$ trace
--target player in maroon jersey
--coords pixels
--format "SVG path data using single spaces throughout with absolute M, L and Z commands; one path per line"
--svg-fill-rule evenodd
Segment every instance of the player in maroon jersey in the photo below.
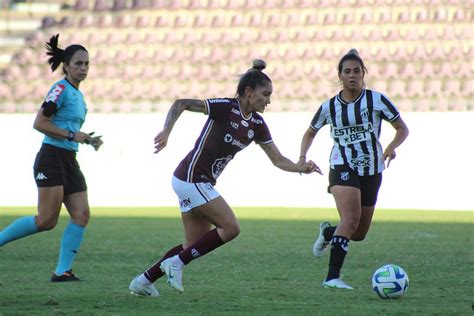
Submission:
M 280 153 L 273 141 L 267 125 L 258 112 L 263 113 L 270 100 L 273 91 L 272 80 L 261 71 L 266 67 L 264 60 L 255 60 L 252 67 L 240 78 L 235 98 L 209 99 L 205 100 L 183 99 L 176 100 L 168 113 L 163 130 L 154 138 L 156 153 L 160 152 L 166 145 L 173 126 L 184 110 L 203 113 L 209 116 L 192 150 L 180 163 L 174 173 L 172 185 L 179 199 L 186 242 L 172 248 L 157 262 L 147 270 L 133 279 L 129 287 L 133 294 L 147 296 L 158 296 L 159 294 L 153 283 L 166 273 L 169 285 L 182 293 L 182 271 L 185 265 L 235 238 L 240 232 L 240 226 L 231 208 L 214 188 L 217 178 L 237 153 L 253 142 L 261 147 L 275 166 L 286 171 L 304 173 L 321 172 L 312 160 L 300 165 L 294 163 Z

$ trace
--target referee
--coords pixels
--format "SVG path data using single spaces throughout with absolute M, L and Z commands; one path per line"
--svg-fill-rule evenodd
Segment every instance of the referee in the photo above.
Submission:
M 46 45 L 47 53 L 50 57 L 48 61 L 53 72 L 62 64 L 65 78 L 55 83 L 48 93 L 34 121 L 34 128 L 45 135 L 43 142 L 34 162 L 34 175 L 38 190 L 38 215 L 19 218 L 0 232 L 0 247 L 14 240 L 22 238 L 32 234 L 53 229 L 57 223 L 63 202 L 70 215 L 71 219 L 62 236 L 58 264 L 51 278 L 51 282 L 80 281 L 72 272 L 72 265 L 79 250 L 90 215 L 87 193 L 87 185 L 76 158 L 79 143 L 89 144 L 97 151 L 102 144 L 100 136 L 92 137 L 92 133 L 88 134 L 80 131 L 85 119 L 87 110 L 83 95 L 79 89 L 80 83 L 87 77 L 89 66 L 89 59 L 88 52 L 82 45 L 72 45 L 63 50 L 58 47 L 59 34 L 52 37 Z

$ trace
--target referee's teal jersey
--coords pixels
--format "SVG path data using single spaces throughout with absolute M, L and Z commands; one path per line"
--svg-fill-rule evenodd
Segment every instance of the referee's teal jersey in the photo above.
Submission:
M 57 106 L 57 111 L 52 119 L 53 124 L 59 128 L 65 129 L 74 132 L 79 132 L 85 120 L 87 109 L 83 94 L 67 80 L 63 79 L 55 83 L 50 90 L 45 98 L 45 102 L 54 102 Z M 73 151 L 78 151 L 78 143 L 76 142 L 65 139 L 61 139 L 45 135 L 43 143 Z
M 392 122 L 398 118 L 400 114 L 397 108 L 386 96 L 379 92 L 367 89 L 363 89 L 361 93 L 352 103 L 348 103 L 343 100 L 339 94 L 324 102 L 320 107 L 313 118 L 310 127 L 317 132 L 324 125 L 329 124 L 331 128 L 331 136 L 334 140 L 334 144 L 330 156 L 330 165 L 332 169 L 336 165 L 347 165 L 361 176 L 373 175 L 384 171 L 383 149 L 379 141 L 382 120 Z

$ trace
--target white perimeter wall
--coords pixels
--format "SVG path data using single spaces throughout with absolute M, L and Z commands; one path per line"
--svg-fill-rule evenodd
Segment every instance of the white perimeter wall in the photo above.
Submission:
M 171 176 L 178 163 L 191 148 L 207 116 L 188 112 L 182 114 L 171 135 L 168 146 L 158 155 L 153 154 L 153 139 L 163 126 L 165 114 L 90 114 L 83 128 L 85 132 L 96 131 L 96 135 L 102 135 L 105 143 L 98 153 L 90 147 L 82 144 L 78 157 L 89 186 L 90 206 L 177 206 L 177 200 L 171 188 Z M 458 210 L 474 210 L 474 112 L 454 113 L 404 113 L 403 117 L 410 129 L 410 137 L 397 151 L 397 157 L 385 172 L 378 203 L 379 208 L 449 209 Z M 316 138 L 308 156 L 321 167 L 325 175 L 302 175 L 284 172 L 274 167 L 259 146 L 253 144 L 237 155 L 218 180 L 216 188 L 231 206 L 335 207 L 332 197 L 327 191 L 328 158 L 332 143 L 329 136 L 329 127 L 325 127 Z M 35 206 L 37 201 L 37 194 L 32 171 L 32 165 L 43 136 L 32 129 L 35 114 L 16 115 L 0 115 L 0 206 Z M 276 144 L 282 153 L 293 160 L 297 160 L 301 136 L 309 125 L 313 113 L 267 113 L 263 114 L 269 126 Z M 393 136 L 394 130 L 385 122 L 382 131 L 382 142 L 384 147 Z

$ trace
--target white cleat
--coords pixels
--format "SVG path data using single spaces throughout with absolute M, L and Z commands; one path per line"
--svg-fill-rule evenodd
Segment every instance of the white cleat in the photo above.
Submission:
M 325 281 L 322 283 L 323 287 L 327 288 L 340 289 L 344 289 L 353 290 L 353 287 L 352 287 L 348 285 L 339 278 L 338 279 L 334 279 L 327 281 Z
M 323 234 L 325 229 L 332 226 L 329 222 L 321 222 L 320 225 L 320 229 L 319 234 L 313 245 L 313 253 L 315 257 L 319 258 L 323 256 L 325 252 L 330 241 L 326 241 Z
M 153 297 L 157 297 L 160 295 L 154 284 L 143 285 L 137 281 L 138 277 L 137 275 L 131 282 L 129 286 L 130 293 L 139 296 Z
M 160 268 L 167 276 L 167 283 L 172 287 L 178 291 L 181 292 L 185 291 L 184 290 L 182 284 L 182 269 L 179 267 L 173 264 L 173 263 L 170 257 L 161 263 Z

